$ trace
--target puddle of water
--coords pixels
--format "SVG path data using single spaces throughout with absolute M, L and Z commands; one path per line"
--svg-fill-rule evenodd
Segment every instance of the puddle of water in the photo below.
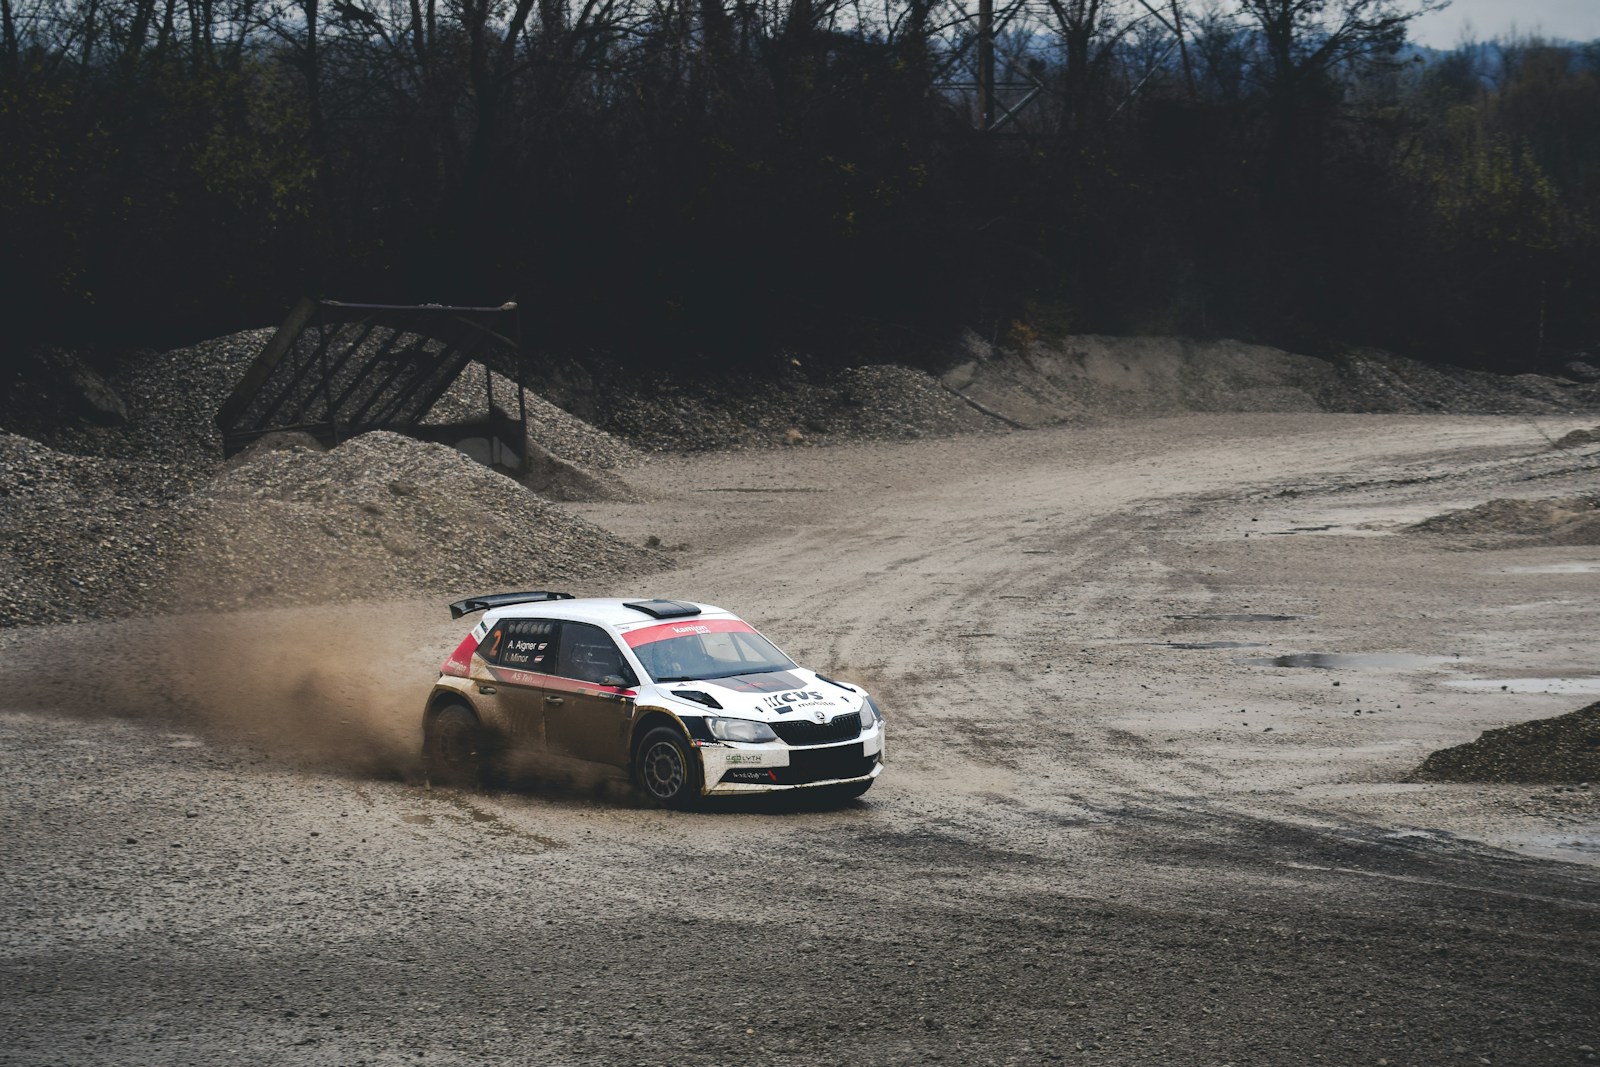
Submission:
M 1278 622 L 1303 620 L 1309 616 L 1257 613 L 1196 613 L 1192 614 L 1172 614 L 1164 617 L 1179 620 L 1198 620 L 1240 622 Z
M 1539 565 L 1515 566 L 1504 568 L 1502 573 L 1515 574 L 1554 574 L 1595 573 L 1600 572 L 1600 562 L 1568 562 Z
M 1449 657 L 1381 653 L 1365 654 L 1299 653 L 1273 657 L 1245 658 L 1238 661 L 1244 665 L 1337 670 L 1396 670 L 1413 669 L 1449 661 Z
M 1268 643 L 1260 642 L 1218 641 L 1208 642 L 1152 642 L 1155 646 L 1177 649 L 1203 650 L 1208 649 L 1235 649 L 1268 647 Z
M 1519 693 L 1542 693 L 1588 695 L 1600 694 L 1600 677 L 1571 677 L 1563 678 L 1464 679 L 1448 682 L 1451 687 L 1483 691 L 1503 691 Z

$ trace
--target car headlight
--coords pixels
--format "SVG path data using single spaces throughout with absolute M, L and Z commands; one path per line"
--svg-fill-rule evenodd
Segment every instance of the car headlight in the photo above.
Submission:
M 708 722 L 713 737 L 725 741 L 757 743 L 777 740 L 776 734 L 766 723 L 744 719 L 720 717 L 711 717 Z
M 869 694 L 865 699 L 860 711 L 862 727 L 862 732 L 867 732 L 883 721 L 883 714 Z

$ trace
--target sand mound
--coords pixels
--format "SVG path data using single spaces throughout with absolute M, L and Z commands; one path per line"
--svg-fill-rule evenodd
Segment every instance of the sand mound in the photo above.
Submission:
M 1496 499 L 1470 508 L 1449 512 L 1424 520 L 1410 528 L 1412 533 L 1460 535 L 1496 535 L 1536 539 L 1541 543 L 1557 545 L 1586 545 L 1600 543 L 1600 497 L 1579 496 L 1541 499 Z
M 1322 359 L 1235 341 L 1198 342 L 1180 338 L 1124 338 L 1087 335 L 1068 338 L 1054 345 L 1035 344 L 1022 351 L 994 347 L 972 336 L 965 342 L 969 358 L 945 373 L 943 383 L 986 408 L 1026 425 L 1044 425 L 1103 415 L 1164 415 L 1198 412 L 1532 413 L 1600 409 L 1600 385 L 1565 382 L 1534 375 L 1508 377 L 1434 366 L 1376 350 L 1354 350 L 1334 359 Z
M 1600 778 L 1600 701 L 1577 711 L 1555 718 L 1538 720 L 1484 732 L 1477 740 L 1433 753 L 1413 772 L 1412 780 L 1471 782 L 1581 782 Z

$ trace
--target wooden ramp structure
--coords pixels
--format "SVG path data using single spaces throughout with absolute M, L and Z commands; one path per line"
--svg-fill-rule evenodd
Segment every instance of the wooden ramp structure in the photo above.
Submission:
M 359 304 L 304 298 L 298 302 L 217 413 L 225 456 L 233 456 L 269 433 L 305 432 L 329 448 L 361 432 L 388 430 L 427 440 L 446 441 L 481 433 L 489 448 L 488 463 L 526 474 L 529 464 L 524 363 L 516 303 L 494 307 Z M 486 415 L 482 424 L 425 425 L 427 414 L 474 360 L 514 371 L 518 419 L 513 420 L 495 407 L 494 373 L 485 373 Z

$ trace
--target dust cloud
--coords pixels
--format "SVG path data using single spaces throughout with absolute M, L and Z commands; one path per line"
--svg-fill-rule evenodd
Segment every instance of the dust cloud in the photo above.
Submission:
M 312 769 L 365 777 L 410 778 L 420 774 L 421 717 L 424 700 L 454 633 L 441 605 L 406 601 L 221 614 L 194 614 L 40 629 L 5 651 L 0 680 L 14 697 L 13 706 L 48 714 L 150 720 L 178 726 L 220 742 L 253 748 Z

